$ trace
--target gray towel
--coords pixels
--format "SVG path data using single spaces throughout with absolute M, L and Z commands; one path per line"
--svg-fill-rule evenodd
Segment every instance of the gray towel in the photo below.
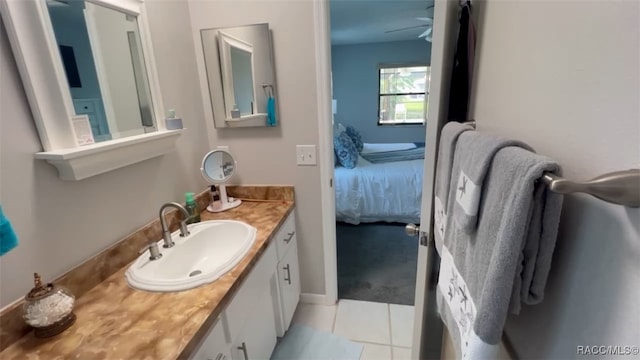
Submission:
M 436 244 L 436 249 L 440 250 L 446 227 L 447 214 L 446 213 L 450 182 L 451 168 L 453 164 L 455 151 L 458 138 L 465 131 L 473 130 L 472 126 L 456 122 L 449 122 L 444 126 L 440 135 L 439 149 L 436 168 L 436 172 L 434 190 L 434 225 Z
M 459 136 L 455 159 L 459 159 L 460 171 L 456 178 L 452 179 L 451 186 L 455 191 L 455 206 L 449 216 L 453 216 L 458 226 L 469 234 L 475 231 L 478 218 L 478 209 L 482 194 L 482 183 L 494 156 L 501 149 L 510 146 L 518 146 L 533 151 L 527 144 L 519 141 L 507 139 L 481 132 L 473 132 Z
M 519 312 L 520 303 L 534 304 L 542 300 L 556 239 L 562 201 L 562 195 L 549 191 L 540 179 L 544 172 L 558 172 L 558 166 L 554 161 L 518 147 L 507 147 L 498 151 L 491 162 L 483 183 L 483 195 L 480 201 L 477 231 L 470 235 L 458 227 L 453 217 L 449 217 L 441 255 L 442 259 L 438 283 L 437 300 L 441 316 L 454 340 L 458 358 L 487 359 L 495 358 L 508 311 Z M 452 174 L 452 183 L 461 169 L 461 160 L 456 153 Z M 455 204 L 455 194 L 452 190 L 449 200 L 449 212 Z

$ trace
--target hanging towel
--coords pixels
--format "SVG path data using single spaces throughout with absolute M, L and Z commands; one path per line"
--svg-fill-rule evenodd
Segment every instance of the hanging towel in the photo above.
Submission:
M 2 211 L 2 207 L 0 205 L 0 256 L 5 254 L 14 248 L 18 245 L 18 239 L 8 219 L 7 219 Z
M 468 0 L 461 8 L 459 16 L 459 28 L 450 85 L 448 116 L 448 120 L 462 122 L 467 121 L 469 102 L 471 87 L 473 67 L 473 63 L 475 56 L 475 32 L 472 15 L 471 3 Z
M 556 239 L 563 196 L 550 191 L 540 179 L 544 172 L 558 172 L 558 166 L 554 161 L 519 147 L 508 147 L 499 150 L 492 161 L 485 180 L 477 232 L 469 234 L 459 229 L 452 217 L 449 217 L 443 245 L 441 251 L 441 264 L 437 289 L 437 300 L 439 312 L 453 339 L 458 359 L 495 359 L 508 312 L 518 313 L 521 302 L 533 304 L 542 300 Z M 452 174 L 460 172 L 460 163 L 456 153 Z M 449 211 L 453 208 L 455 192 L 451 191 L 449 199 Z
M 277 122 L 276 117 L 276 109 L 275 98 L 271 95 L 267 100 L 267 125 L 270 126 L 276 126 Z
M 481 132 L 476 131 L 463 134 L 459 137 L 454 161 L 459 164 L 459 171 L 456 178 L 451 180 L 451 186 L 455 194 L 453 210 L 449 215 L 453 216 L 458 226 L 467 233 L 475 231 L 478 218 L 478 209 L 482 194 L 483 181 L 494 156 L 500 149 L 509 146 L 518 146 L 533 151 L 528 145 L 522 142 L 503 138 Z
M 471 126 L 455 122 L 450 122 L 445 125 L 441 131 L 438 156 L 436 168 L 434 199 L 434 223 L 436 246 L 437 250 L 440 250 L 446 228 L 446 223 L 447 215 L 446 213 L 450 182 L 451 170 L 454 158 L 454 154 L 458 138 L 462 133 L 469 130 L 474 130 Z

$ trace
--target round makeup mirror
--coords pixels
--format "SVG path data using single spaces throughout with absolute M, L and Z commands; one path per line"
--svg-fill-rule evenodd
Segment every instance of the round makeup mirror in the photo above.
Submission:
M 211 186 L 212 202 L 206 209 L 211 212 L 222 212 L 236 207 L 240 205 L 242 201 L 227 196 L 225 183 L 233 176 L 238 164 L 233 157 L 228 151 L 222 150 L 213 150 L 205 155 L 202 162 L 201 171 L 205 179 L 215 185 Z
M 236 163 L 233 157 L 229 152 L 222 150 L 215 150 L 206 154 L 203 160 L 201 170 L 203 175 L 208 182 L 215 184 L 221 184 L 226 182 L 233 176 L 236 165 Z

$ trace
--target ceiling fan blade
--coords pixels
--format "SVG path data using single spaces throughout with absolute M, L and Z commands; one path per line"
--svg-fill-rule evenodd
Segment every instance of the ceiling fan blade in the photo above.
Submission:
M 384 33 L 392 33 L 394 32 L 407 30 L 419 28 L 431 26 L 430 24 L 421 24 L 423 25 L 419 25 L 408 27 L 402 28 L 390 30 L 385 31 Z

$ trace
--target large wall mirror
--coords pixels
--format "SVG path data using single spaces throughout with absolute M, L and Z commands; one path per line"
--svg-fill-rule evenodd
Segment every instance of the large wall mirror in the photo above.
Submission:
M 40 0 L 46 2 L 49 15 L 70 91 L 74 109 L 76 115 L 87 115 L 95 142 L 141 134 L 155 130 L 148 80 L 144 66 L 144 58 L 141 49 L 137 18 L 124 12 L 82 0 Z
M 267 23 L 246 26 L 201 30 L 201 34 L 208 87 L 208 94 L 216 127 L 240 127 L 277 126 L 276 90 L 270 31 Z
M 164 114 L 143 0 L 0 0 L 0 10 L 20 73 L 44 151 L 35 154 L 36 159 L 43 159 L 57 167 L 60 177 L 66 180 L 78 180 L 161 155 L 175 148 L 175 142 L 181 131 L 168 131 L 163 120 Z

